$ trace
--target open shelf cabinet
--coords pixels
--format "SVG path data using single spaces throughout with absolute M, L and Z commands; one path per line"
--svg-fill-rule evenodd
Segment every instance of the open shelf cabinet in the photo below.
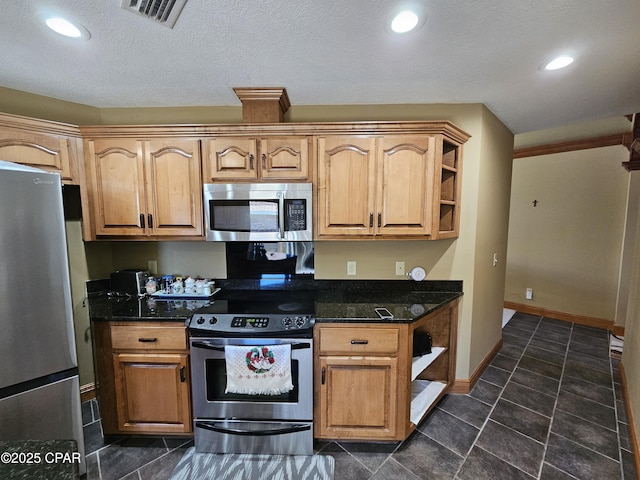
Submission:
M 314 331 L 314 347 L 316 354 L 314 378 L 314 437 L 327 440 L 396 441 L 406 439 L 453 384 L 455 377 L 455 357 L 457 333 L 457 298 L 439 309 L 411 323 L 400 324 L 332 323 L 316 324 Z M 431 353 L 413 357 L 413 336 L 428 333 L 432 336 Z

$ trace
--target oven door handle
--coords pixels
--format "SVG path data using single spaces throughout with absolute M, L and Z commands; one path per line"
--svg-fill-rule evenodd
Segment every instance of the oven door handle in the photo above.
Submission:
M 224 351 L 224 345 L 219 345 L 215 344 L 205 341 L 195 341 L 190 344 L 194 347 L 206 349 L 220 351 Z M 299 350 L 312 348 L 310 343 L 294 343 L 290 345 L 292 350 Z M 252 345 L 246 345 L 248 348 Z M 245 346 L 245 345 L 241 345 L 241 346 Z
M 196 422 L 196 427 L 205 429 L 224 434 L 248 436 L 267 436 L 280 435 L 305 431 L 312 429 L 310 424 L 293 424 L 292 426 L 288 426 L 284 428 L 259 430 L 245 430 L 222 427 L 217 423 L 213 422 Z

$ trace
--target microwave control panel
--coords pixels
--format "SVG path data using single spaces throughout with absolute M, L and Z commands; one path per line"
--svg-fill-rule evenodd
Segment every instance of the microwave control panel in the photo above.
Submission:
M 295 231 L 306 230 L 307 226 L 306 211 L 306 200 L 302 199 L 285 199 L 285 216 L 286 220 L 285 227 L 286 231 Z

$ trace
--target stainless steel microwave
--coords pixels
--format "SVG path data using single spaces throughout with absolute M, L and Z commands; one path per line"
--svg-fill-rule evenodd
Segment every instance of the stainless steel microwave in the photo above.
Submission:
M 204 184 L 204 197 L 206 232 L 206 241 L 244 241 L 259 242 L 282 241 L 313 241 L 312 228 L 312 183 L 253 183 L 251 184 Z

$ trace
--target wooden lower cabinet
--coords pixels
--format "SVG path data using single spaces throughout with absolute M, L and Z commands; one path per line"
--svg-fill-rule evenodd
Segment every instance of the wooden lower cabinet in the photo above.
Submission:
M 182 433 L 189 432 L 191 427 L 189 385 L 186 379 L 188 368 L 188 354 L 117 353 L 113 355 L 116 391 L 118 425 L 119 431 L 135 433 Z
M 314 346 L 316 354 L 314 378 L 314 437 L 325 440 L 402 441 L 410 434 L 448 390 L 455 380 L 455 357 L 457 333 L 457 299 L 411 323 L 317 323 L 314 329 Z M 432 353 L 413 357 L 413 337 L 429 332 L 433 341 Z
M 394 357 L 367 357 L 357 358 L 342 356 L 324 356 L 319 358 L 321 373 L 325 380 L 326 390 L 320 397 L 320 409 L 323 419 L 317 427 L 317 436 L 335 438 L 357 438 L 394 439 L 396 435 L 397 384 L 398 380 L 397 369 L 398 359 Z
M 93 321 L 93 328 L 96 362 L 97 391 L 100 403 L 103 430 L 105 435 L 129 433 L 150 434 L 187 434 L 192 432 L 192 421 L 190 392 L 189 353 L 184 322 L 107 322 Z

